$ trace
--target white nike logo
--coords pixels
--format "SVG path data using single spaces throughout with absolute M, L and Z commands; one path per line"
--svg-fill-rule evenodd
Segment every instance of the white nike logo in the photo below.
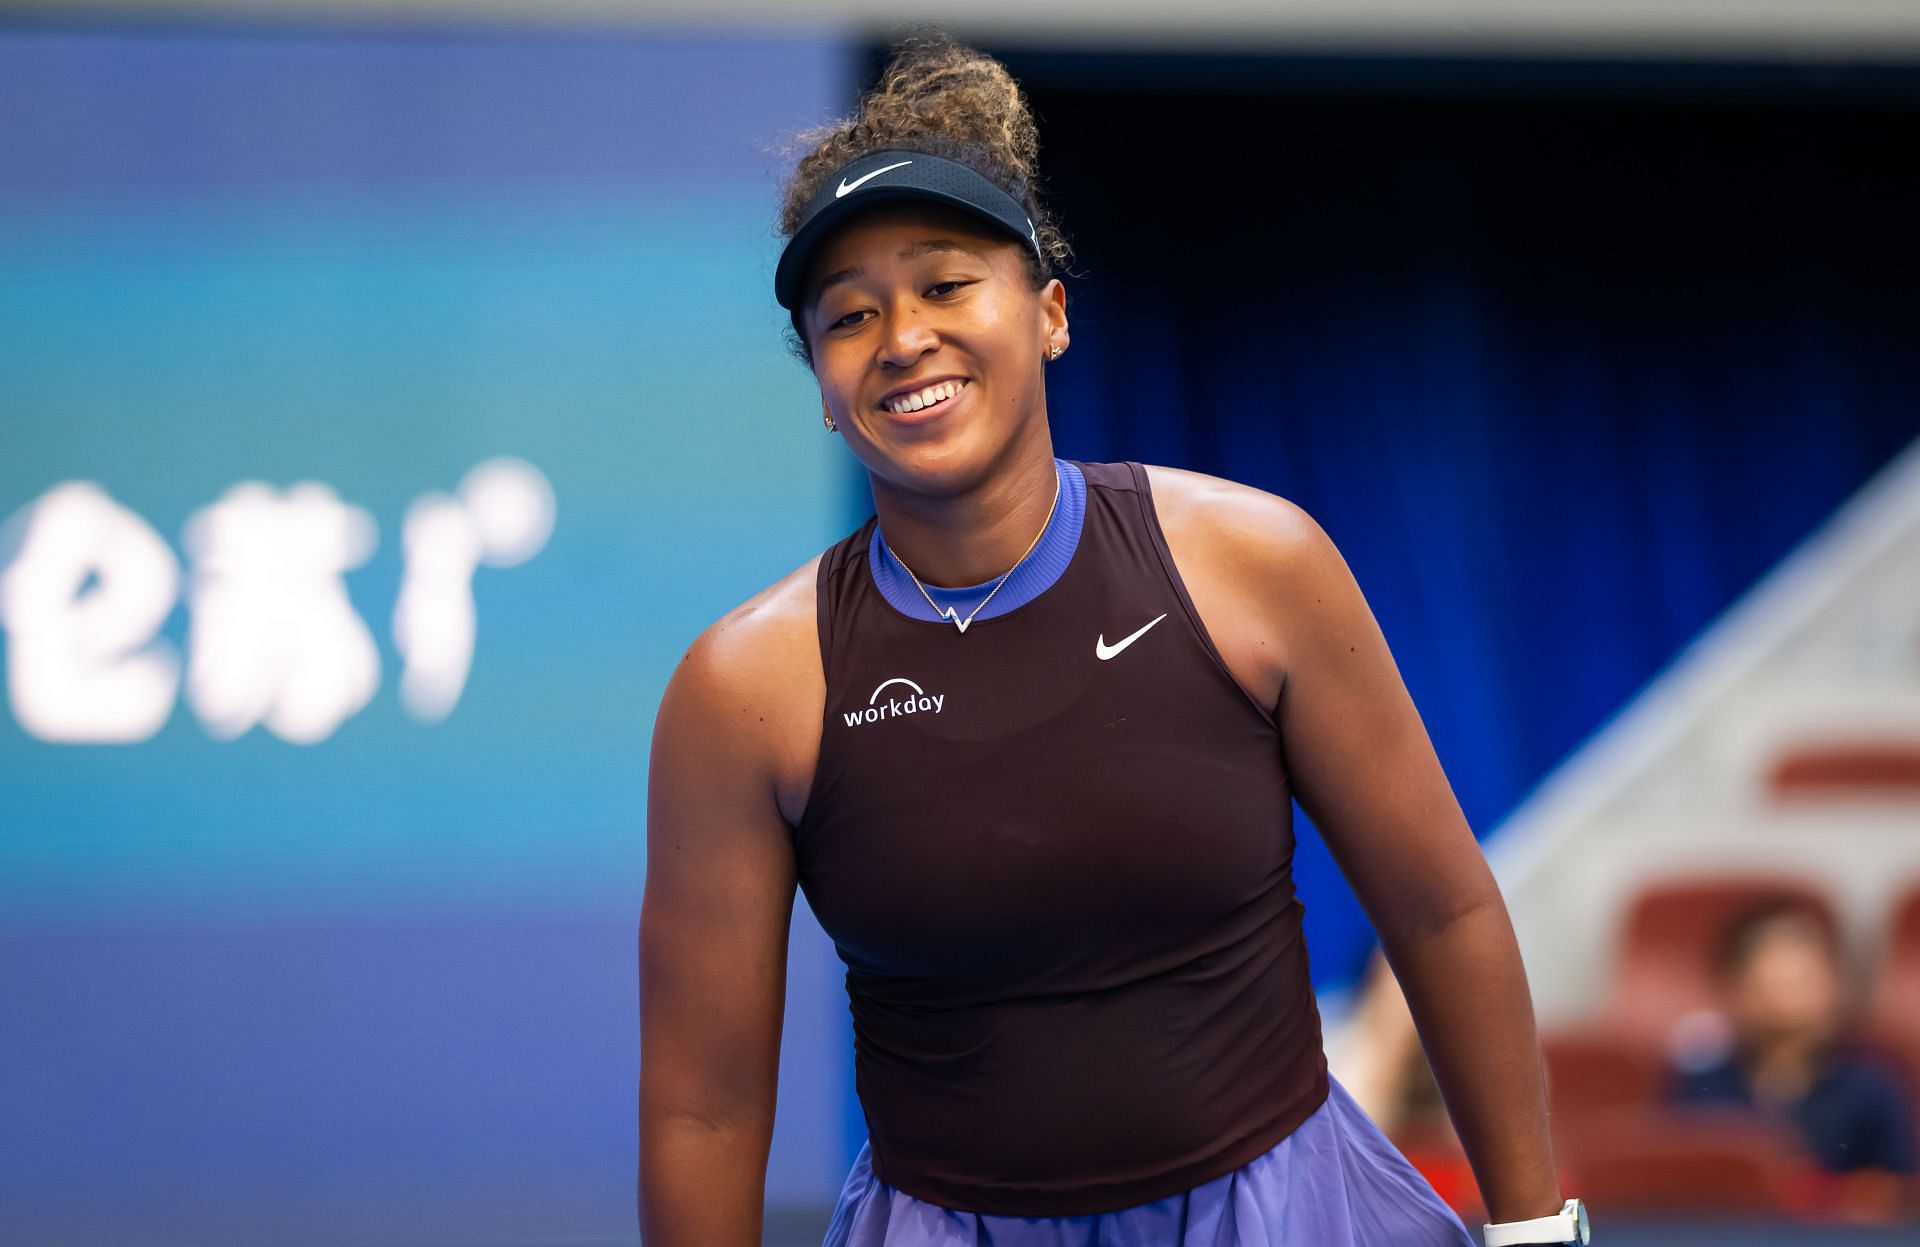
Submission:
M 837 188 L 835 194 L 836 199 L 843 197 L 874 177 L 889 170 L 911 164 L 911 159 L 879 168 L 865 174 L 850 183 L 843 179 Z
M 1108 646 L 1104 641 L 1104 633 L 1101 634 L 1096 643 L 1096 657 L 1102 661 L 1110 660 L 1124 650 L 1161 620 L 1167 616 L 1163 613 L 1114 645 Z

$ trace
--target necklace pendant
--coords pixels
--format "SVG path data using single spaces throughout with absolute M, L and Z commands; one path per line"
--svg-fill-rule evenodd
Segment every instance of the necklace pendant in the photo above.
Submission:
M 1059 500 L 1061 489 L 1060 475 L 1056 463 L 1054 496 L 1040 530 L 1014 564 L 995 581 L 985 596 L 963 620 L 955 607 L 950 605 L 942 612 L 919 578 L 882 538 L 882 544 L 895 561 L 908 575 L 930 608 L 934 609 L 938 618 L 952 621 L 960 633 L 964 634 L 972 620 L 987 604 L 1034 550 L 1050 525 Z

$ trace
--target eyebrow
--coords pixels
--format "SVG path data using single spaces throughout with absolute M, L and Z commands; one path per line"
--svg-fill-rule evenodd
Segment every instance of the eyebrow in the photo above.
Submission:
M 912 244 L 897 252 L 897 258 L 904 261 L 918 258 L 934 252 L 956 252 L 984 260 L 978 251 L 949 239 L 931 239 Z M 833 286 L 854 279 L 863 274 L 864 268 L 856 265 L 839 269 L 823 278 L 816 287 L 813 300 L 816 305 L 821 297 Z

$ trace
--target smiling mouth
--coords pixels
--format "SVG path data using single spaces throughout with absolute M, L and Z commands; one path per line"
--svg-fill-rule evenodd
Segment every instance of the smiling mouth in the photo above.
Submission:
M 924 410 L 950 401 L 970 384 L 967 380 L 952 380 L 935 384 L 907 394 L 895 396 L 880 403 L 881 409 L 897 416 Z

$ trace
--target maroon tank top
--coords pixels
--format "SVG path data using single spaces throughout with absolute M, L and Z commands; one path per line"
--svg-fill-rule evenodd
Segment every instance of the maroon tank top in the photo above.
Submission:
M 817 614 L 828 695 L 818 765 L 795 839 L 801 889 L 846 964 L 857 1081 L 876 1176 L 912 1196 L 959 1211 L 1058 1217 L 1114 1210 L 1188 1190 L 1259 1157 L 1310 1115 L 1327 1096 L 1326 1066 L 1291 871 L 1291 800 L 1276 721 L 1234 681 L 1196 614 L 1159 529 L 1144 469 L 1134 463 L 1079 463 L 1087 483 L 1084 526 L 1065 572 L 1037 598 L 967 628 L 902 614 L 875 587 L 866 556 L 874 518 L 822 556 Z

